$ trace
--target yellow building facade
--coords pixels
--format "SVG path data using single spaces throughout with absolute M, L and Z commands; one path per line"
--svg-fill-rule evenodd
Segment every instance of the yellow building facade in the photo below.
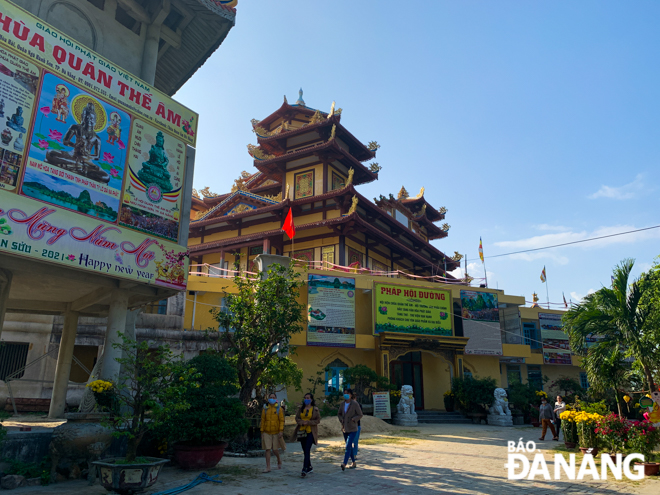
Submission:
M 454 376 L 494 377 L 500 387 L 506 388 L 514 382 L 534 382 L 548 391 L 552 382 L 561 377 L 569 377 L 584 383 L 585 378 L 575 355 L 570 365 L 545 364 L 538 314 L 551 314 L 561 316 L 562 311 L 525 307 L 524 297 L 507 295 L 501 290 L 435 283 L 406 279 L 322 270 L 306 270 L 303 275 L 350 277 L 355 279 L 355 347 L 342 347 L 310 345 L 307 325 L 290 340 L 296 348 L 293 359 L 303 371 L 303 388 L 308 387 L 319 371 L 326 375 L 325 391 L 331 392 L 343 386 L 340 374 L 341 369 L 362 364 L 389 378 L 394 383 L 412 385 L 415 391 L 417 406 L 420 410 L 444 410 L 443 394 L 451 388 L 451 381 Z M 452 294 L 452 336 L 436 336 L 388 333 L 374 334 L 374 286 L 379 283 L 390 284 L 422 290 L 447 290 Z M 470 337 L 465 336 L 464 320 L 459 309 L 461 302 L 461 290 L 496 295 L 501 314 L 507 314 L 507 323 L 500 321 L 501 355 L 468 354 Z M 222 308 L 224 295 L 236 291 L 232 279 L 199 274 L 190 276 L 186 306 L 184 327 L 189 330 L 217 329 L 217 325 L 210 312 L 214 308 Z M 302 397 L 301 391 L 287 390 L 289 400 L 299 401 Z M 308 307 L 308 290 L 302 289 L 299 302 Z

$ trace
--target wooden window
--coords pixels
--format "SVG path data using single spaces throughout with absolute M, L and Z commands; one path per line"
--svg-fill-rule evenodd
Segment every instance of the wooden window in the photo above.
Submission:
M 346 179 L 334 172 L 332 172 L 331 179 L 331 186 L 330 191 L 335 190 L 343 188 L 345 185 Z

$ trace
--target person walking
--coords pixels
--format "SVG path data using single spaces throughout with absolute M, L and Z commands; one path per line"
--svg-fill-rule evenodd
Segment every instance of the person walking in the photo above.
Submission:
M 553 422 L 555 415 L 553 408 L 547 401 L 548 400 L 544 397 L 540 400 L 542 401 L 541 405 L 539 409 L 539 417 L 542 423 L 542 431 L 541 436 L 538 440 L 544 441 L 545 437 L 548 427 L 549 427 L 553 435 L 553 440 L 558 441 L 558 436 L 555 430 Z
M 278 469 L 282 469 L 282 462 L 279 451 L 280 446 L 285 447 L 283 439 L 284 422 L 284 411 L 278 403 L 276 393 L 271 393 L 268 397 L 268 404 L 265 404 L 261 416 L 261 426 L 262 448 L 265 449 L 266 469 L 262 472 L 267 473 L 271 471 L 271 450 L 273 450 L 277 459 L 277 465 Z
M 295 417 L 297 425 L 295 431 L 296 438 L 300 441 L 304 456 L 304 460 L 301 475 L 304 478 L 308 474 L 312 473 L 313 469 L 311 463 L 311 451 L 312 445 L 318 445 L 318 425 L 321 420 L 319 409 L 316 407 L 314 398 L 311 393 L 307 393 L 300 408 Z
M 560 414 L 566 411 L 566 404 L 561 396 L 557 396 L 554 410 L 556 422 L 557 430 L 557 436 L 558 438 L 561 431 L 561 421 Z
M 352 465 L 348 468 L 355 469 L 356 465 L 354 454 L 354 443 L 358 428 L 357 423 L 363 416 L 360 406 L 356 401 L 352 399 L 353 392 L 349 387 L 344 390 L 344 401 L 339 405 L 338 412 L 338 418 L 342 426 L 342 430 L 346 443 L 344 460 L 340 467 L 344 471 L 348 463 L 349 457 L 352 461 Z
M 357 431 L 354 442 L 354 446 L 353 455 L 355 460 L 357 460 L 358 452 L 358 447 L 359 439 L 361 431 L 361 422 L 362 421 L 358 420 L 357 425 L 358 426 Z M 363 413 L 362 407 L 361 405 L 357 399 L 357 395 L 354 391 L 351 398 L 356 401 L 360 408 L 360 411 L 362 415 Z

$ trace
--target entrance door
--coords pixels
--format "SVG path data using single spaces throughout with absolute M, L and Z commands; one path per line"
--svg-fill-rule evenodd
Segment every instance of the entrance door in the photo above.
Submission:
M 398 360 L 390 362 L 390 375 L 394 384 L 400 390 L 403 385 L 412 385 L 415 402 L 415 407 L 418 411 L 424 409 L 421 352 L 410 352 L 400 357 Z

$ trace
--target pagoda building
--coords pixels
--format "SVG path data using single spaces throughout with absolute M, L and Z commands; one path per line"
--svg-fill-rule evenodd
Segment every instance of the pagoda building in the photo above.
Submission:
M 318 268 L 330 268 L 334 265 L 381 272 L 398 271 L 415 276 L 453 278 L 447 273 L 458 267 L 458 261 L 437 249 L 429 241 L 446 237 L 449 224 L 437 225 L 445 219 L 446 208 L 436 209 L 424 199 L 424 188 L 412 198 L 403 186 L 396 196 L 390 194 L 369 200 L 357 191 L 357 186 L 377 180 L 381 167 L 374 160 L 379 145 L 374 141 L 364 144 L 342 125 L 342 109 L 332 107 L 329 113 L 308 107 L 303 100 L 301 90 L 297 101 L 290 105 L 285 98 L 280 108 L 260 121 L 253 119 L 252 124 L 258 145 L 248 145 L 248 151 L 254 161 L 255 173 L 243 172 L 228 194 L 214 194 L 206 188 L 193 196 L 189 242 L 191 263 L 199 265 L 197 270 L 231 269 L 237 260 L 242 270 L 255 271 L 254 258 L 263 253 L 291 256 L 314 264 Z M 293 243 L 281 229 L 290 209 L 294 218 L 296 234 Z

